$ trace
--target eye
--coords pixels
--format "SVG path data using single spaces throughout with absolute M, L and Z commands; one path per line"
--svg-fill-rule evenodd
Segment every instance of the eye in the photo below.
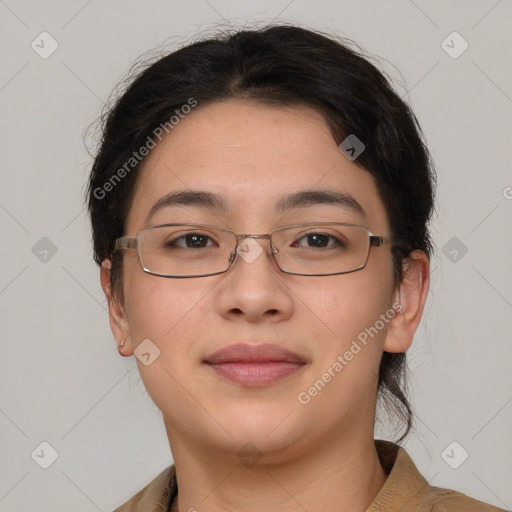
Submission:
M 168 247 L 191 248 L 195 249 L 200 248 L 207 247 L 209 241 L 213 243 L 210 246 L 214 245 L 212 239 L 207 235 L 199 233 L 195 233 L 191 232 L 169 240 L 165 242 L 165 246 Z
M 340 240 L 335 237 L 331 235 L 320 233 L 308 233 L 302 237 L 292 244 L 292 246 L 297 247 L 306 247 L 321 248 L 344 245 Z

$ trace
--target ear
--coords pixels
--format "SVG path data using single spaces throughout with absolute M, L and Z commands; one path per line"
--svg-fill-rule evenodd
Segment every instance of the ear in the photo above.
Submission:
M 396 313 L 389 323 L 383 350 L 392 353 L 402 353 L 407 351 L 412 344 L 414 334 L 420 322 L 429 289 L 430 279 L 430 262 L 428 256 L 422 251 L 417 250 L 412 252 L 403 263 L 403 281 L 397 285 L 394 296 L 394 304 L 397 304 Z
M 111 288 L 110 277 L 111 261 L 107 259 L 102 261 L 100 273 L 100 278 L 102 287 L 108 302 L 109 312 L 109 319 L 112 332 L 116 340 L 120 354 L 126 356 L 133 354 L 133 350 L 128 321 L 124 309 L 124 305 L 119 302 L 118 298 L 115 297 Z M 125 341 L 123 347 L 120 346 L 121 341 Z

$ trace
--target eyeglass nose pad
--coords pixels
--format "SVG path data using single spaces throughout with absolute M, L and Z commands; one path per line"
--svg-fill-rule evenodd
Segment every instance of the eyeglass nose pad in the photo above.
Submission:
M 237 252 L 238 246 L 235 250 L 231 252 L 228 260 L 229 264 L 233 263 L 234 260 L 236 256 Z M 271 251 L 271 255 L 272 253 L 274 255 L 279 253 L 279 251 L 275 248 L 272 246 L 270 247 Z

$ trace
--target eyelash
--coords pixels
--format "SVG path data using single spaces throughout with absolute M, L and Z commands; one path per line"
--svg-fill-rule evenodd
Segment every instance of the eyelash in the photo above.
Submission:
M 344 245 L 343 241 L 337 238 L 333 235 L 327 233 L 315 232 L 311 232 L 301 235 L 293 244 L 304 239 L 310 236 L 320 235 L 321 236 L 327 237 L 332 240 L 335 240 L 335 243 L 327 246 L 329 247 L 333 245 Z M 191 232 L 192 233 L 187 233 L 165 243 L 167 247 L 178 247 L 177 241 L 182 239 L 186 239 L 187 237 L 196 235 L 196 236 L 209 238 L 209 240 L 213 240 L 209 235 L 201 233 L 197 233 Z

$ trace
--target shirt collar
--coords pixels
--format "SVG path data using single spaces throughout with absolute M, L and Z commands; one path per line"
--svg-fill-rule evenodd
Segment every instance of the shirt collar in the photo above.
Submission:
M 428 490 L 429 484 L 425 478 L 421 475 L 417 468 L 405 449 L 394 443 L 382 440 L 375 440 L 376 449 L 383 468 L 388 476 L 383 486 L 369 507 L 366 512 L 387 512 L 399 510 L 406 510 L 405 507 L 413 501 L 419 500 L 420 496 Z

